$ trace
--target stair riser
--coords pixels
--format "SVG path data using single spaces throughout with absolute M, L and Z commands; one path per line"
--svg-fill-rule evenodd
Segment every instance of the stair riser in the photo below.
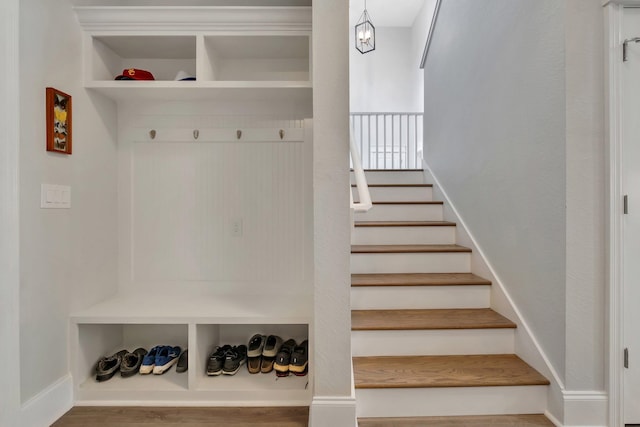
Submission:
M 432 205 L 374 205 L 367 213 L 355 213 L 355 221 L 443 221 L 443 205 L 437 204 Z
M 432 187 L 369 187 L 369 190 L 372 201 L 432 201 Z M 358 193 L 356 188 L 352 188 L 354 200 L 358 202 Z
M 455 244 L 455 226 L 416 226 L 414 227 L 355 227 L 355 231 L 353 239 L 353 244 L 366 245 L 406 244 Z
M 506 387 L 469 387 L 435 388 L 391 389 L 356 389 L 355 393 L 357 404 L 356 412 L 358 417 L 404 417 L 509 414 L 543 413 L 546 409 L 547 394 L 547 386 L 520 386 Z
M 377 171 L 367 171 L 365 174 L 368 184 L 419 184 L 424 183 L 424 173 L 421 171 L 404 171 L 400 172 L 396 171 L 389 171 L 385 172 Z M 351 172 L 351 183 L 355 185 L 355 177 L 353 172 Z
M 490 286 L 397 286 L 389 287 L 351 287 L 351 309 L 356 310 L 389 309 L 409 309 L 486 308 L 490 306 Z
M 375 254 L 351 253 L 351 273 L 357 274 L 362 273 L 425 273 L 470 272 L 470 253 L 463 252 L 461 253 L 387 253 Z
M 464 330 L 429 330 L 371 331 L 352 331 L 352 352 L 353 356 L 449 355 L 454 354 L 458 355 L 475 354 L 505 354 L 514 352 L 514 329 L 466 329 Z

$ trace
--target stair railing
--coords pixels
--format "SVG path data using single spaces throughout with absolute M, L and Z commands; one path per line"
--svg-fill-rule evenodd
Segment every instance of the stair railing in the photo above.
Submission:
M 370 194 L 364 171 L 362 167 L 360 155 L 357 148 L 353 134 L 352 128 L 350 131 L 350 156 L 355 178 L 358 195 L 358 203 L 354 202 L 353 197 L 353 193 L 350 189 L 350 201 L 352 212 L 366 212 L 371 209 L 372 203 Z
M 423 150 L 423 113 L 401 112 L 352 112 L 350 121 L 356 143 L 362 155 L 361 160 L 365 169 L 420 169 Z

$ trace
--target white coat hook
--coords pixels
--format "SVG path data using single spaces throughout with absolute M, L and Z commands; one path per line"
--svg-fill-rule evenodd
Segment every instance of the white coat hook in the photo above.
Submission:
M 155 139 L 156 135 L 156 131 L 157 130 L 153 129 L 149 131 L 149 135 L 152 140 Z
M 237 133 L 237 138 L 238 140 L 241 139 L 242 135 L 242 131 L 241 130 L 237 130 L 236 135 Z
M 199 130 L 195 130 L 194 129 L 193 134 L 194 139 L 196 139 L 197 140 L 199 136 Z
M 279 130 L 280 139 L 283 140 L 283 139 L 285 135 L 285 131 L 282 129 Z

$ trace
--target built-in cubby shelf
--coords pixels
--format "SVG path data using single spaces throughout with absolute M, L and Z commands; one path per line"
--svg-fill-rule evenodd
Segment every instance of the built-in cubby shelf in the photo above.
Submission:
M 313 359 L 308 376 L 277 378 L 274 373 L 250 375 L 245 366 L 234 376 L 207 377 L 206 362 L 217 346 L 246 344 L 255 333 L 310 341 L 313 306 L 306 254 L 309 243 L 307 210 L 301 208 L 310 192 L 307 172 L 310 168 L 310 139 L 303 128 L 280 125 L 268 131 L 259 126 L 218 126 L 195 105 L 184 103 L 179 114 L 166 114 L 166 105 L 118 103 L 117 107 L 127 119 L 127 128 L 119 127 L 119 245 L 120 293 L 70 316 L 71 367 L 76 405 L 308 405 L 312 399 Z M 209 7 L 94 6 L 74 8 L 83 32 L 83 87 L 115 100 L 138 101 L 158 100 L 211 101 L 207 106 L 235 117 L 244 106 L 267 105 L 274 99 L 294 111 L 310 111 L 312 95 L 311 7 Z M 189 350 L 189 371 L 178 374 L 174 368 L 162 375 L 139 375 L 96 382 L 94 369 L 98 359 L 123 349 L 150 348 L 156 345 L 178 345 Z M 131 67 L 151 71 L 155 80 L 114 80 Z M 227 223 L 230 218 L 245 228 L 239 235 L 232 235 Z M 235 113 L 226 112 L 226 100 L 234 100 Z M 176 80 L 178 74 L 192 76 L 194 80 Z M 186 192 L 191 202 L 180 201 Z M 135 106 L 135 115 L 125 115 Z
M 246 344 L 255 333 L 280 335 L 283 339 L 293 338 L 298 342 L 308 339 L 311 309 L 310 298 L 301 295 L 286 297 L 225 295 L 175 296 L 149 296 L 141 298 L 129 294 L 125 297 L 115 297 L 72 315 L 72 362 L 77 404 L 152 405 L 162 402 L 173 402 L 177 404 L 224 405 L 309 405 L 311 398 L 311 372 L 305 377 L 290 376 L 278 379 L 273 372 L 266 374 L 250 374 L 244 365 L 235 376 L 206 376 L 207 359 L 217 346 Z M 105 382 L 96 382 L 94 370 L 98 358 L 125 349 L 132 351 L 139 346 L 149 349 L 155 345 L 176 345 L 189 350 L 189 370 L 178 374 L 173 367 L 163 375 L 135 375 L 126 379 L 117 375 Z
M 311 99 L 311 11 L 309 7 L 77 7 L 76 12 L 84 31 L 84 86 L 116 99 L 228 99 L 287 97 Z M 155 81 L 115 81 L 115 77 L 131 67 L 151 71 Z M 195 81 L 176 81 L 179 72 L 195 77 Z

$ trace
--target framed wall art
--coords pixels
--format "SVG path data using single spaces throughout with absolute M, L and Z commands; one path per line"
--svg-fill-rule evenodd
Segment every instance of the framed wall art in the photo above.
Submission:
M 65 93 L 54 88 L 46 87 L 46 119 L 47 151 L 55 152 L 72 155 L 72 97 Z

